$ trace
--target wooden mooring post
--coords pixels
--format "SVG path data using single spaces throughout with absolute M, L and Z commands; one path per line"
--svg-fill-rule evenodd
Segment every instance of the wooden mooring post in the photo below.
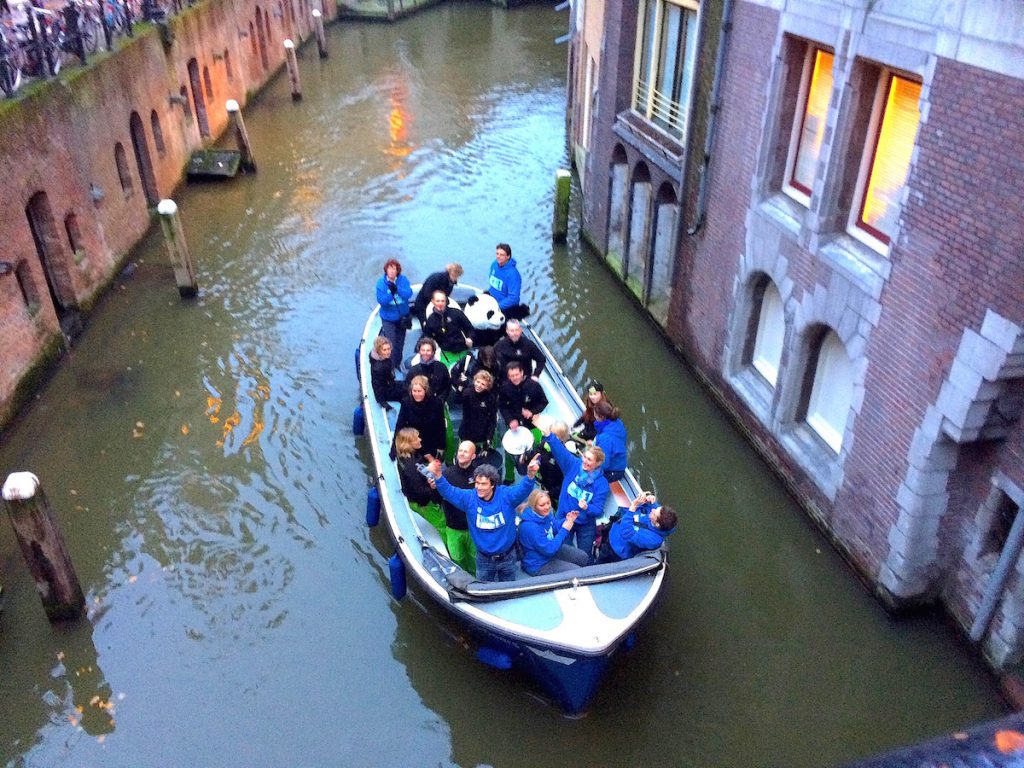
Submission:
M 198 287 L 192 260 L 178 212 L 178 208 L 175 202 L 169 199 L 164 199 L 158 204 L 157 209 L 160 219 L 166 247 L 174 272 L 180 296 L 184 298 L 190 298 L 196 296 Z
M 8 476 L 2 487 L 2 495 L 21 551 L 41 598 L 46 614 L 51 622 L 79 618 L 85 612 L 85 599 L 79 582 L 72 565 L 64 540 L 51 512 L 49 504 L 37 477 L 29 472 L 15 472 Z
M 328 54 L 325 31 L 322 14 L 319 10 L 315 9 L 311 11 L 316 37 L 319 55 L 321 59 L 327 58 Z
M 256 164 L 247 132 L 238 102 L 233 99 L 226 101 L 226 107 L 236 140 L 237 146 L 241 153 L 241 167 L 247 172 L 256 172 Z
M 286 54 L 287 67 L 291 86 L 291 96 L 293 101 L 297 101 L 302 99 L 302 90 L 294 42 L 289 39 L 285 39 L 283 43 Z
M 570 195 L 571 185 L 571 175 L 569 171 L 564 169 L 560 169 L 556 172 L 555 199 L 552 236 L 554 241 L 560 243 L 567 239 L 568 229 Z

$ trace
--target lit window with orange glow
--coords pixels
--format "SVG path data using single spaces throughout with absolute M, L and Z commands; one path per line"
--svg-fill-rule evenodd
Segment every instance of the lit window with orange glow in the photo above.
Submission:
M 787 178 L 789 187 L 804 204 L 808 204 L 812 192 L 815 172 L 824 141 L 826 121 L 833 85 L 833 54 L 822 49 L 810 48 L 805 61 L 805 69 L 787 166 Z
M 874 122 L 875 130 L 870 139 L 858 188 L 862 193 L 854 222 L 855 226 L 883 244 L 888 245 L 896 228 L 902 192 L 907 180 L 914 143 L 920 121 L 920 108 L 921 84 L 895 75 L 890 75 L 883 80 Z

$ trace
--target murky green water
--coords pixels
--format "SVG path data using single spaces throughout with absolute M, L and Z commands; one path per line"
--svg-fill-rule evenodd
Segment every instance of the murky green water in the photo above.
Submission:
M 591 254 L 549 246 L 553 172 L 567 162 L 563 137 L 565 48 L 552 45 L 568 24 L 565 14 L 534 7 L 508 13 L 481 5 L 445 5 L 391 26 L 346 24 L 332 28 L 327 62 L 308 49 L 301 63 L 305 100 L 293 105 L 284 77 L 246 111 L 260 172 L 223 185 L 191 186 L 176 195 L 199 270 L 201 297 L 181 303 L 160 242 L 153 237 L 136 253 L 136 273 L 117 282 L 82 339 L 26 415 L 2 435 L 0 472 L 27 469 L 38 473 L 57 513 L 90 605 L 90 619 L 70 629 L 49 627 L 6 523 L 0 524 L 0 573 L 8 598 L 0 623 L 0 759 L 12 766 L 365 766 L 471 765 L 828 766 L 996 714 L 1002 708 L 992 681 L 941 620 L 890 621 L 832 552 Z M 588 715 L 569 721 L 535 697 L 526 681 L 482 667 L 463 649 L 459 633 L 414 599 L 393 603 L 386 577 L 387 533 L 363 526 L 369 455 L 350 431 L 357 391 L 351 360 L 382 261 L 397 254 L 414 280 L 456 258 L 466 266 L 466 282 L 482 283 L 498 240 L 512 242 L 538 327 L 578 381 L 598 376 L 625 412 L 640 478 L 683 512 L 666 593 L 634 650 L 616 661 Z

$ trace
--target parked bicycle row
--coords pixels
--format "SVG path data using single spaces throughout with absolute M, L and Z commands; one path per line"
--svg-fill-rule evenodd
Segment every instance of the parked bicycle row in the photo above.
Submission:
M 101 46 L 111 51 L 117 36 L 132 36 L 134 23 L 140 20 L 160 21 L 166 14 L 157 0 L 71 0 L 61 7 L 46 7 L 42 1 L 12 3 L 7 0 L 0 0 L 0 89 L 5 97 L 12 97 L 26 79 L 57 76 L 63 65 L 73 63 L 76 58 L 85 65 L 88 56 L 97 52 Z

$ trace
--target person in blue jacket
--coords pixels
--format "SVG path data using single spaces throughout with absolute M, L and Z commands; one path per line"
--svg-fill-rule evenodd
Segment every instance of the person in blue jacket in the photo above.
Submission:
M 565 475 L 557 507 L 559 516 L 564 517 L 573 510 L 579 513 L 572 533 L 575 539 L 575 546 L 591 557 L 596 534 L 596 519 L 602 515 L 610 487 L 601 469 L 605 454 L 599 446 L 588 446 L 579 457 L 571 453 L 557 437 L 552 436 L 550 425 L 545 423 L 538 424 L 534 423 L 543 432 L 545 442 Z
M 594 408 L 595 419 L 594 426 L 596 431 L 595 444 L 604 450 L 605 458 L 603 469 L 605 478 L 610 482 L 618 481 L 624 476 L 627 465 L 627 434 L 625 426 L 621 420 L 619 411 L 609 401 L 599 401 Z
M 597 563 L 611 562 L 628 559 L 644 551 L 658 549 L 669 535 L 674 531 L 677 524 L 677 514 L 669 507 L 660 505 L 653 494 L 641 492 L 631 503 L 628 509 L 619 507 L 619 519 L 611 525 L 598 557 Z
M 556 517 L 551 514 L 552 504 L 550 495 L 545 490 L 535 489 L 530 495 L 521 516 L 518 534 L 523 553 L 522 564 L 524 571 L 531 576 L 547 574 L 570 570 L 588 564 L 589 558 L 584 552 L 565 543 L 578 516 L 578 511 L 572 511 L 563 517 Z
M 440 461 L 432 460 L 429 466 L 437 490 L 442 498 L 466 513 L 470 535 L 477 548 L 476 579 L 482 581 L 515 581 L 517 568 L 516 537 L 516 507 L 524 501 L 535 486 L 535 476 L 539 466 L 536 462 L 531 463 L 526 476 L 511 486 L 500 485 L 497 469 L 487 464 L 479 465 L 474 472 L 474 489 L 459 489 L 450 484 L 443 476 Z
M 511 257 L 512 251 L 511 246 L 506 243 L 499 243 L 496 247 L 496 257 L 490 268 L 487 292 L 494 297 L 506 318 L 517 316 L 520 303 L 521 277 L 516 265 L 516 261 Z
M 401 369 L 406 332 L 411 326 L 411 318 L 409 302 L 413 295 L 411 286 L 407 278 L 402 275 L 402 267 L 397 259 L 391 258 L 385 262 L 384 273 L 376 282 L 376 299 L 380 307 L 380 316 L 382 323 L 381 334 L 390 340 L 392 346 L 391 359 L 395 370 Z

